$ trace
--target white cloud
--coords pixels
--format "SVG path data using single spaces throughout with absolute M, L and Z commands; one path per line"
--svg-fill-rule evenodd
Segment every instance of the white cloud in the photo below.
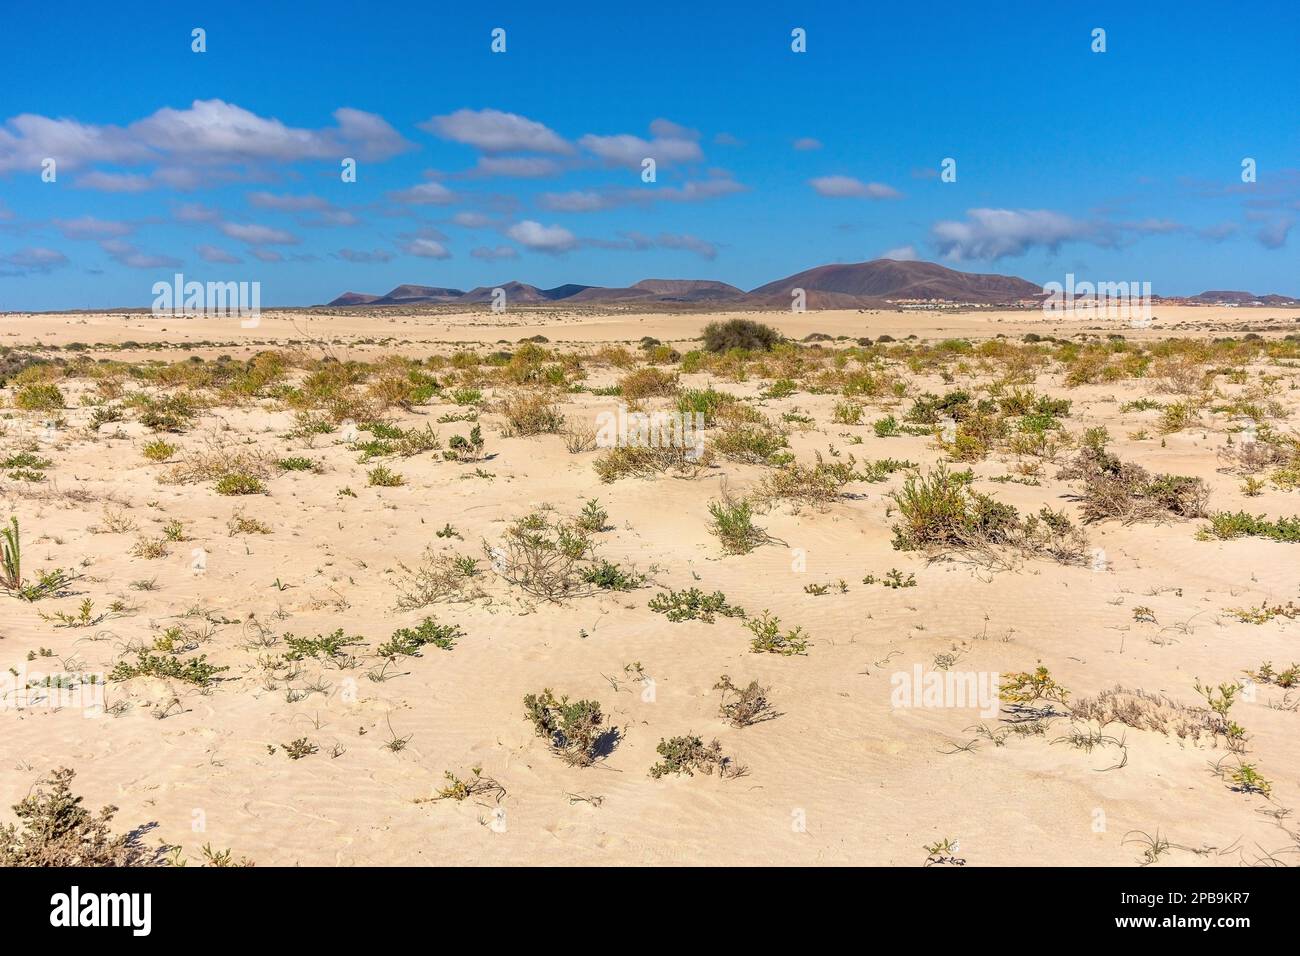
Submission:
M 322 210 L 330 207 L 330 203 L 321 197 L 310 195 L 278 194 L 262 191 L 248 193 L 247 197 L 250 205 L 254 208 L 293 212 Z
M 244 224 L 224 222 L 218 227 L 228 237 L 254 245 L 275 244 L 295 244 L 299 241 L 297 237 L 286 231 L 258 224 Z
M 182 265 L 181 260 L 166 255 L 145 253 L 131 243 L 118 239 L 108 239 L 100 242 L 101 248 L 120 264 L 130 268 L 147 269 L 176 268 Z
M 446 139 L 465 144 L 489 153 L 521 151 L 563 154 L 572 152 L 572 146 L 545 125 L 522 116 L 493 109 L 476 110 L 462 109 L 447 115 L 435 116 L 418 127 Z
M 479 159 L 474 171 L 477 175 L 513 178 L 543 178 L 558 175 L 562 170 L 561 165 L 552 159 L 544 157 L 510 157 L 484 156 Z
M 119 237 L 133 232 L 133 227 L 126 223 L 103 220 L 88 215 L 71 220 L 54 219 L 53 224 L 65 238 L 75 240 Z
M 422 258 L 447 259 L 451 257 L 450 251 L 440 242 L 434 239 L 420 238 L 406 243 L 402 250 L 408 254 Z
M 861 198 L 877 200 L 901 198 L 901 193 L 886 184 L 871 182 L 864 182 L 851 176 L 833 175 L 811 179 L 809 183 L 820 196 L 835 198 Z
M 968 210 L 966 221 L 939 221 L 932 226 L 931 235 L 938 249 L 949 260 L 958 262 L 972 259 L 991 260 L 1022 255 L 1032 248 L 1041 247 L 1054 251 L 1063 243 L 1071 241 L 1088 241 L 1105 246 L 1114 245 L 1114 239 L 1094 223 L 1085 222 L 1050 210 L 1019 210 L 979 208 Z
M 0 276 L 19 276 L 37 273 L 47 273 L 52 269 L 68 264 L 69 260 L 62 252 L 44 247 L 27 247 L 11 253 L 0 255 Z
M 457 195 L 439 182 L 429 181 L 404 190 L 389 192 L 389 198 L 402 203 L 417 205 L 447 205 L 457 201 Z
M 586 134 L 578 140 L 578 144 L 610 165 L 640 168 L 644 159 L 651 158 L 659 165 L 699 161 L 704 158 L 697 141 L 691 138 L 656 136 L 652 141 L 630 134 L 620 134 L 605 136 Z
M 533 220 L 524 220 L 509 227 L 505 232 L 508 237 L 533 250 L 552 253 L 562 252 L 573 248 L 578 242 L 572 233 L 560 226 L 545 226 Z
M 236 256 L 218 247 L 206 244 L 202 244 L 196 247 L 196 251 L 205 262 L 217 264 L 238 264 L 243 261 Z
M 811 137 L 802 137 L 795 140 L 792 145 L 795 150 L 800 151 L 810 151 L 822 149 L 823 144 L 818 140 Z
M 112 191 L 139 191 L 153 185 L 180 185 L 200 179 L 218 165 L 315 159 L 338 161 L 343 155 L 377 162 L 414 147 L 378 115 L 347 108 L 334 111 L 337 126 L 318 129 L 297 128 L 218 99 L 196 100 L 186 109 L 163 108 L 126 126 L 84 124 L 72 119 L 23 114 L 8 119 L 0 128 L 0 172 L 39 169 L 42 158 L 55 158 L 61 169 L 78 169 L 101 163 L 130 166 L 155 163 L 161 167 L 152 176 L 96 171 L 79 178 L 78 185 Z
M 880 255 L 879 258 L 901 261 L 916 261 L 920 259 L 917 249 L 912 244 L 896 247 L 887 250 Z

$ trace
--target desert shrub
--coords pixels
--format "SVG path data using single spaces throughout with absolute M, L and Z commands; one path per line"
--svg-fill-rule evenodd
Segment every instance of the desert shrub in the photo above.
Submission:
M 704 389 L 687 389 L 680 392 L 677 397 L 677 411 L 684 415 L 697 414 L 702 415 L 706 427 L 711 427 L 716 423 L 719 410 L 724 406 L 739 401 L 734 395 L 709 388 Z
M 143 446 L 142 455 L 148 460 L 155 463 L 164 463 L 178 451 L 176 446 L 162 439 L 154 439 Z
M 51 383 L 35 383 L 22 386 L 16 391 L 14 398 L 14 404 L 17 408 L 29 411 L 45 412 L 58 410 L 65 407 L 65 399 L 58 387 Z
M 609 449 L 593 462 L 593 467 L 602 482 L 609 483 L 628 477 L 649 478 L 672 472 L 674 477 L 694 478 L 713 464 L 713 455 L 710 449 L 700 450 L 668 444 L 651 446 L 625 445 Z
M 860 403 L 847 401 L 837 403 L 834 408 L 832 420 L 836 424 L 855 425 L 861 424 L 864 408 Z
M 721 499 L 710 502 L 709 511 L 712 518 L 710 530 L 719 540 L 725 553 L 732 554 L 742 554 L 749 553 L 768 539 L 768 535 L 753 523 L 753 508 L 746 499 L 733 497 L 724 487 Z
M 1300 543 L 1300 516 L 1285 517 L 1272 520 L 1263 515 L 1254 516 L 1242 511 L 1234 513 L 1220 512 L 1208 516 L 1210 523 L 1198 532 L 1198 537 L 1205 539 L 1213 538 L 1223 540 L 1229 540 L 1244 536 L 1261 537 L 1280 542 Z
M 287 648 L 283 655 L 286 660 L 298 661 L 308 658 L 322 660 L 350 658 L 350 653 L 346 648 L 364 645 L 364 640 L 360 635 L 346 636 L 342 627 L 329 634 L 319 634 L 315 637 L 300 637 L 289 632 L 282 636 Z
M 445 459 L 466 462 L 482 460 L 485 445 L 480 426 L 476 424 L 472 426 L 468 436 L 454 435 L 448 441 L 449 450 L 442 453 Z
M 728 605 L 725 596 L 720 590 L 707 594 L 696 588 L 691 588 L 687 590 L 660 592 L 649 603 L 648 608 L 657 613 L 663 613 L 670 622 L 680 622 L 688 620 L 698 620 L 708 623 L 713 623 L 715 615 L 744 618 L 745 614 L 744 608 Z
M 679 388 L 677 375 L 657 368 L 643 368 L 629 373 L 619 381 L 619 393 L 625 398 L 631 401 L 652 397 L 675 395 Z
M 438 554 L 430 548 L 426 548 L 418 565 L 413 568 L 398 561 L 399 574 L 395 583 L 398 593 L 395 607 L 400 610 L 416 610 L 439 602 L 469 602 L 484 595 L 477 582 L 478 571 L 473 566 L 477 563 L 451 554 Z
M 748 421 L 734 419 L 725 423 L 711 439 L 711 448 L 726 459 L 737 462 L 753 464 L 771 464 L 787 443 L 788 433 L 760 416 L 758 420 Z
M 719 715 L 736 727 L 745 727 L 777 717 L 767 697 L 769 689 L 762 686 L 757 680 L 752 680 L 746 687 L 739 687 L 733 683 L 728 675 L 722 675 L 712 689 L 721 691 L 721 699 L 719 707 Z
M 456 640 L 463 636 L 463 631 L 456 625 L 440 624 L 430 617 L 426 617 L 416 628 L 400 628 L 395 630 L 388 641 L 376 648 L 376 653 L 381 657 L 418 656 L 421 648 L 431 645 L 444 650 L 450 650 L 454 648 Z
M 645 581 L 645 576 L 626 571 L 618 565 L 605 559 L 598 559 L 596 563 L 581 573 L 583 582 L 602 590 L 627 591 L 641 587 Z
M 1078 698 L 1071 707 L 1071 715 L 1078 719 L 1093 721 L 1102 726 L 1115 722 L 1140 730 L 1149 730 L 1195 741 L 1203 735 L 1213 735 L 1221 724 L 1217 715 L 1207 708 L 1189 706 L 1175 701 L 1165 694 L 1155 694 L 1138 689 L 1132 690 L 1117 686 L 1092 696 Z
M 736 765 L 733 759 L 723 754 L 720 743 L 716 739 L 706 746 L 699 736 L 687 735 L 661 740 L 655 749 L 662 759 L 650 768 L 649 775 L 656 779 L 668 774 L 694 776 L 696 771 L 711 776 L 716 770 L 721 777 L 741 776 L 744 769 Z
M 1152 477 L 1143 467 L 1124 461 L 1106 451 L 1103 443 L 1095 435 L 1085 441 L 1073 462 L 1058 472 L 1058 479 L 1083 481 L 1083 491 L 1079 498 L 1084 520 L 1089 523 L 1114 517 L 1127 523 L 1175 517 L 1182 518 L 1203 517 L 1208 499 L 1208 490 L 1200 478 L 1159 474 Z
M 551 601 L 592 593 L 608 578 L 608 572 L 601 573 L 602 562 L 595 554 L 590 532 L 577 521 L 557 518 L 543 511 L 535 511 L 511 523 L 498 546 L 491 546 L 484 540 L 484 548 L 496 571 L 502 578 L 531 595 Z
M 753 618 L 746 620 L 745 625 L 754 635 L 751 641 L 751 651 L 755 653 L 772 653 L 784 656 L 792 656 L 805 654 L 810 643 L 808 638 L 798 626 L 787 632 L 782 632 L 779 618 L 774 616 L 765 610 L 760 618 Z
M 573 766 L 589 766 L 612 747 L 618 736 L 617 727 L 603 728 L 605 723 L 600 704 L 593 700 L 580 700 L 570 704 L 568 696 L 557 699 L 549 687 L 540 694 L 529 694 L 524 698 L 525 718 L 531 722 L 538 736 L 547 738 L 553 751 Z
M 314 471 L 318 467 L 312 459 L 302 456 L 291 456 L 285 458 L 279 459 L 276 464 L 281 471 L 294 472 Z
M 905 416 L 906 421 L 916 424 L 933 425 L 938 424 L 945 417 L 960 421 L 970 415 L 973 410 L 970 393 L 960 390 L 954 390 L 941 397 L 926 393 L 916 398 Z
M 203 687 L 208 686 L 218 679 L 217 675 L 228 670 L 228 666 L 218 666 L 207 663 L 205 655 L 183 660 L 172 654 L 158 655 L 139 650 L 136 662 L 118 661 L 107 679 L 114 681 L 122 681 L 140 677 L 153 677 L 173 679 Z
M 156 431 L 177 432 L 183 431 L 190 424 L 197 414 L 196 403 L 184 392 L 161 397 L 157 397 L 140 394 L 131 397 L 139 410 L 139 419 L 141 423 Z
M 999 687 L 1000 700 L 1014 708 L 1034 708 L 1045 703 L 1049 706 L 1053 703 L 1067 705 L 1069 692 L 1051 676 L 1047 667 L 1039 665 L 1034 672 L 1022 672 L 1003 675 Z
M 797 512 L 802 506 L 810 506 L 821 511 L 840 498 L 846 485 L 863 477 L 856 471 L 856 460 L 851 455 L 848 461 L 828 461 L 817 451 L 815 463 L 807 465 L 792 461 L 764 477 L 754 495 L 754 500 L 765 507 L 779 501 L 791 502 Z
M 724 352 L 734 349 L 742 349 L 750 351 L 769 351 L 782 340 L 779 332 L 769 326 L 748 319 L 732 319 L 720 322 L 712 322 L 705 326 L 702 336 L 706 350 L 715 353 Z
M 609 515 L 607 511 L 600 503 L 598 499 L 593 498 L 586 501 L 575 522 L 580 529 L 588 533 L 596 533 L 604 531 L 608 528 Z
M 506 420 L 502 433 L 503 437 L 525 436 L 557 433 L 561 431 L 565 419 L 556 402 L 545 394 L 529 393 L 519 393 L 502 400 L 499 410 Z
M 82 806 L 83 797 L 72 794 L 71 785 L 76 771 L 60 767 L 38 782 L 34 791 L 12 808 L 20 824 L 0 825 L 0 867 L 126 867 L 158 864 L 161 847 L 155 850 L 145 847 L 138 838 L 144 827 L 117 836 L 110 827 L 119 809 L 109 804 L 94 816 Z
M 1018 514 L 1014 508 L 970 489 L 968 477 L 939 466 L 926 475 L 908 477 L 902 488 L 889 495 L 897 506 L 902 520 L 893 526 L 894 547 L 900 550 L 918 550 L 936 553 L 951 551 L 978 550 L 1010 542 L 1018 526 Z
M 242 495 L 265 494 L 266 488 L 259 478 L 253 475 L 241 472 L 222 475 L 216 482 L 215 489 L 218 494 L 225 495 Z
M 579 454 L 594 450 L 597 446 L 597 429 L 591 423 L 581 423 L 567 425 L 561 432 L 567 451 L 571 454 Z
M 371 468 L 367 475 L 369 487 L 399 487 L 405 484 L 404 477 L 400 474 L 392 471 L 384 465 Z

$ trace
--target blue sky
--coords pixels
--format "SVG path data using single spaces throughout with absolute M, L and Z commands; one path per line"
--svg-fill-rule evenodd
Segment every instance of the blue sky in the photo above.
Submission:
M 885 6 L 865 3 L 443 4 L 169 4 L 124 1 L 116 4 L 10 5 L 4 15 L 6 81 L 0 85 L 0 310 L 148 306 L 152 284 L 178 271 L 195 280 L 260 280 L 264 305 L 323 303 L 346 289 L 381 293 L 402 282 L 466 288 L 510 281 L 623 285 L 644 278 L 716 278 L 749 288 L 815 265 L 886 256 L 923 258 L 961 269 L 1051 280 L 1150 281 L 1162 295 L 1225 289 L 1300 294 L 1300 9 L 1293 3 L 1018 3 Z M 357 159 L 357 182 L 340 181 L 342 158 Z M 205 29 L 207 52 L 191 52 L 191 29 Z M 505 29 L 506 53 L 491 52 L 491 30 Z M 656 159 L 656 182 L 642 182 L 642 158 Z M 792 29 L 806 30 L 806 53 L 792 52 Z M 956 182 L 938 176 L 944 158 L 956 159 Z M 1245 157 L 1256 161 L 1256 182 L 1241 182 Z M 43 159 L 55 159 L 56 181 L 42 182 Z M 1091 52 L 1096 27 L 1105 29 L 1106 52 Z

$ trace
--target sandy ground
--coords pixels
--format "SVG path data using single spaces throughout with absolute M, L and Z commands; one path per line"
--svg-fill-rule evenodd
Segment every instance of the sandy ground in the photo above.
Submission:
M 1063 742 L 1067 717 L 1043 734 L 990 742 L 973 728 L 1001 723 L 970 708 L 893 706 L 893 677 L 952 653 L 957 671 L 1010 673 L 1043 665 L 1078 698 L 1121 684 L 1196 706 L 1195 680 L 1230 681 L 1267 660 L 1282 668 L 1299 657 L 1300 621 L 1238 622 L 1227 610 L 1296 599 L 1300 546 L 1256 540 L 1196 541 L 1197 522 L 1092 526 L 1092 545 L 1106 552 L 1101 569 L 1033 560 L 1000 574 L 893 550 L 889 494 L 904 478 L 859 485 L 824 512 L 778 507 L 758 519 L 775 541 L 747 555 L 724 556 L 708 528 L 708 504 L 723 484 L 744 492 L 766 469 L 725 462 L 699 479 L 597 481 L 590 452 L 569 455 L 560 436 L 501 438 L 492 412 L 482 415 L 489 459 L 470 466 L 423 455 L 387 463 L 406 478 L 403 488 L 368 487 L 356 452 L 331 435 L 286 440 L 293 416 L 266 403 L 211 410 L 175 441 L 184 451 L 215 440 L 315 458 L 324 470 L 275 476 L 265 496 L 223 497 L 208 484 L 170 485 L 140 453 L 148 432 L 133 421 L 88 433 L 87 381 L 65 383 L 65 426 L 46 436 L 39 416 L 15 410 L 5 388 L 0 454 L 36 442 L 55 465 L 40 486 L 0 478 L 4 511 L 21 519 L 28 565 L 78 569 L 76 595 L 28 604 L 0 595 L 0 662 L 17 669 L 109 671 L 126 649 L 179 624 L 227 678 L 208 691 L 153 677 L 108 684 L 106 715 L 36 705 L 0 713 L 0 820 L 48 769 L 70 765 L 88 805 L 117 804 L 119 827 L 155 822 L 150 838 L 183 845 L 192 861 L 205 842 L 263 864 L 923 864 L 928 843 L 952 838 L 969 865 L 1136 865 L 1143 858 L 1137 830 L 1173 843 L 1158 865 L 1231 865 L 1297 857 L 1276 812 L 1300 804 L 1300 735 L 1294 695 L 1263 685 L 1232 712 L 1250 732 L 1248 757 L 1272 783 L 1272 798 L 1232 790 L 1210 765 L 1230 755 L 1224 746 L 1112 724 L 1091 753 Z M 540 333 L 556 344 L 691 338 L 708 317 L 697 315 L 491 314 L 377 317 L 344 313 L 266 314 L 255 331 L 222 322 L 115 315 L 0 316 L 0 345 L 176 342 L 181 353 L 130 349 L 94 355 L 179 360 L 188 354 L 251 352 L 288 339 L 337 338 L 341 355 L 428 354 L 454 342 L 495 343 Z M 424 548 L 481 555 L 509 521 L 546 502 L 570 514 L 598 496 L 613 528 L 598 535 L 601 554 L 651 576 L 647 588 L 546 604 L 491 581 L 488 600 L 395 611 L 399 563 L 417 563 Z M 1154 393 L 1146 381 L 1068 388 L 1045 374 L 1036 388 L 1074 401 L 1069 430 L 1106 424 L 1118 454 L 1154 470 L 1201 476 L 1212 489 L 1211 508 L 1288 516 L 1298 511 L 1296 490 L 1243 497 L 1240 478 L 1219 472 L 1227 424 L 1220 415 L 1161 439 L 1154 411 L 1120 412 L 1120 404 Z M 343 628 L 373 646 L 430 614 L 465 631 L 451 652 L 430 647 L 385 669 L 370 656 L 351 669 L 307 660 L 296 678 L 268 688 L 257 668 L 252 625 L 308 636 Z M 830 312 L 763 316 L 788 335 L 983 336 L 1112 331 L 1101 323 L 1053 324 L 1035 313 L 964 314 Z M 869 423 L 891 409 L 870 407 L 862 425 L 832 424 L 833 393 L 758 399 L 764 381 L 726 382 L 699 373 L 682 379 L 755 399 L 769 417 L 797 410 L 816 422 L 789 439 L 801 461 L 818 451 L 935 463 L 941 456 L 928 437 L 877 438 Z M 567 767 L 523 719 L 522 696 L 543 688 L 600 701 L 623 740 L 595 767 Z M 655 592 L 696 586 L 803 628 L 813 640 L 806 657 L 753 654 L 741 621 L 671 623 L 645 606 Z M 749 772 L 739 778 L 647 776 L 659 739 L 689 732 L 719 741 Z M 1130 337 L 1298 327 L 1286 310 L 1158 309 L 1155 326 Z M 1039 487 L 985 480 L 1009 472 L 1005 455 L 974 464 L 978 488 L 1021 508 L 1072 507 L 1050 464 Z M 718 717 L 719 675 L 766 685 L 779 718 L 738 730 Z M 505 797 L 416 803 L 477 764 L 506 789 Z M 86 596 L 102 611 L 117 597 L 136 606 L 90 627 L 58 627 L 41 613 L 74 612 Z M 187 539 L 154 560 L 131 555 L 131 545 L 172 518 L 183 522 Z M 616 399 L 586 393 L 566 396 L 565 416 L 590 419 Z M 405 427 L 464 410 L 438 399 L 398 418 Z M 238 511 L 265 521 L 272 533 L 231 536 L 226 523 Z M 916 577 L 914 589 L 861 583 L 895 568 Z M 1296 427 L 1295 369 L 1268 369 L 1291 378 L 1278 394 Z M 125 512 L 139 529 L 104 532 L 105 509 Z M 976 384 L 960 374 L 952 385 L 918 375 L 913 393 Z M 282 745 L 305 736 L 319 752 L 290 760 Z M 844 580 L 848 593 L 808 594 L 804 586 Z M 606 367 L 584 384 L 610 384 L 620 373 Z M 207 555 L 203 573 L 192 570 L 193 548 Z M 1136 606 L 1150 607 L 1155 623 L 1135 621 Z M 450 522 L 462 540 L 434 535 Z M 465 425 L 435 425 L 445 437 Z

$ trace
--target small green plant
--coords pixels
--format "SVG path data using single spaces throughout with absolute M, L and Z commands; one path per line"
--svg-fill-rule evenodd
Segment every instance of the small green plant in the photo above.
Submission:
M 1229 540 L 1245 536 L 1261 537 L 1280 542 L 1300 543 L 1300 516 L 1270 520 L 1264 515 L 1252 516 L 1243 511 L 1235 513 L 1219 512 L 1209 516 L 1210 524 L 1199 531 L 1197 537 L 1203 540 L 1215 539 Z
M 310 458 L 299 456 L 294 456 L 278 460 L 277 466 L 283 471 L 310 471 L 314 470 L 316 466 L 314 461 Z
M 205 655 L 183 661 L 174 655 L 156 655 L 140 650 L 137 662 L 118 661 L 109 675 L 109 680 L 122 681 L 145 676 L 173 679 L 205 687 L 217 680 L 219 674 L 230 669 L 225 666 L 218 666 L 207 663 Z
M 336 659 L 346 660 L 349 656 L 347 648 L 364 644 L 364 639 L 360 635 L 349 637 L 345 635 L 344 629 L 340 628 L 330 634 L 318 634 L 315 638 L 299 637 L 291 633 L 284 634 L 283 638 L 287 647 L 284 656 L 286 660 L 298 661 L 308 657 L 325 660 Z
M 493 795 L 498 803 L 506 794 L 505 788 L 492 777 L 483 776 L 481 765 L 471 768 L 469 779 L 462 779 L 450 771 L 443 772 L 446 783 L 433 798 L 417 798 L 416 803 L 440 801 L 449 799 L 459 802 L 474 796 L 485 794 Z
M 804 655 L 811 642 L 799 626 L 782 634 L 780 620 L 765 610 L 761 618 L 748 619 L 744 624 L 754 635 L 751 641 L 751 651 L 755 653 L 772 653 L 784 656 Z
M 262 494 L 266 493 L 266 489 L 263 483 L 255 476 L 243 473 L 230 473 L 220 477 L 216 484 L 215 489 L 218 494 L 232 496 Z
M 0 586 L 21 600 L 32 602 L 48 597 L 63 595 L 75 579 L 62 569 L 40 570 L 34 582 L 26 582 L 22 573 L 22 560 L 20 527 L 17 518 L 11 516 L 9 527 L 0 527 Z
M 669 774 L 693 776 L 696 771 L 711 776 L 716 770 L 721 777 L 736 777 L 744 774 L 744 768 L 736 765 L 733 759 L 723 754 L 720 743 L 716 739 L 706 746 L 699 736 L 687 735 L 661 740 L 655 749 L 662 759 L 650 768 L 649 775 L 656 779 Z
M 143 446 L 142 453 L 147 460 L 156 463 L 163 463 L 170 459 L 177 451 L 177 446 L 159 438 L 150 441 Z
M 606 530 L 608 526 L 609 515 L 606 509 L 602 507 L 598 499 L 593 498 L 587 500 L 575 521 L 578 528 L 588 533 L 598 533 Z
M 532 724 L 538 736 L 547 738 L 552 749 L 568 763 L 575 766 L 589 766 L 612 747 L 618 736 L 617 727 L 604 728 L 605 720 L 599 702 L 592 700 L 581 700 L 571 703 L 566 695 L 558 699 L 548 687 L 539 694 L 529 694 L 524 699 L 525 716 Z
M 999 696 L 1002 701 L 1015 707 L 1032 707 L 1044 701 L 1066 705 L 1070 693 L 1055 681 L 1047 667 L 1040 665 L 1032 672 L 1021 672 L 1004 675 L 999 688 Z
M 316 754 L 320 748 L 306 737 L 300 737 L 287 744 L 281 744 L 281 747 L 289 758 L 293 760 L 298 760 L 311 755 Z
M 719 540 L 726 554 L 747 554 L 768 540 L 768 534 L 753 523 L 753 507 L 746 499 L 732 497 L 724 487 L 721 499 L 710 502 L 709 511 L 712 518 L 710 530 Z
M 398 487 L 404 484 L 403 476 L 390 470 L 385 466 L 378 466 L 368 471 L 368 484 L 373 487 Z
M 945 839 L 923 846 L 927 854 L 924 866 L 928 867 L 941 865 L 962 866 L 966 865 L 966 859 L 956 856 L 960 851 L 960 846 L 958 842 L 949 838 Z
M 657 613 L 665 614 L 668 620 L 675 623 L 690 620 L 698 620 L 708 623 L 713 623 L 715 615 L 744 618 L 745 614 L 744 608 L 728 605 L 724 594 L 720 590 L 708 595 L 695 587 L 688 590 L 661 592 L 649 601 L 649 609 Z
M 394 631 L 389 641 L 376 648 L 376 652 L 380 657 L 418 656 L 421 648 L 431 645 L 444 650 L 452 651 L 457 640 L 465 635 L 457 625 L 440 624 L 430 617 L 426 617 L 416 628 L 400 628 Z

